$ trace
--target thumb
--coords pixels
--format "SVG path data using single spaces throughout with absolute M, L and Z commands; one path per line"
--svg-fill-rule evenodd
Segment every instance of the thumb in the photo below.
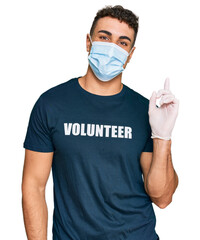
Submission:
M 150 98 L 149 103 L 149 112 L 150 112 L 156 109 L 156 98 L 157 96 L 156 91 L 153 91 L 153 92 Z

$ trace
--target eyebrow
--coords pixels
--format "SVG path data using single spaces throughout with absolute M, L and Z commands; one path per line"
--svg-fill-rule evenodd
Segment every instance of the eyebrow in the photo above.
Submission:
M 101 32 L 106 34 L 110 36 L 112 35 L 112 33 L 108 31 L 104 30 L 100 30 L 99 32 L 98 30 L 98 33 L 102 33 Z M 129 37 L 125 36 L 120 36 L 119 39 L 126 39 L 130 41 L 131 43 L 131 39 Z

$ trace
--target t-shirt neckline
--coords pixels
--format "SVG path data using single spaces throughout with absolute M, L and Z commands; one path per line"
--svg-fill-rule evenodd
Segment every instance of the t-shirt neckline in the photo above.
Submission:
M 75 77 L 75 82 L 78 89 L 84 94 L 91 98 L 99 99 L 100 100 L 104 100 L 108 101 L 117 100 L 121 99 L 124 95 L 126 91 L 126 85 L 122 83 L 123 85 L 123 87 L 120 92 L 117 93 L 112 95 L 100 95 L 92 93 L 88 91 L 81 87 L 80 83 L 79 83 L 78 79 L 82 77 L 81 76 L 76 78 Z

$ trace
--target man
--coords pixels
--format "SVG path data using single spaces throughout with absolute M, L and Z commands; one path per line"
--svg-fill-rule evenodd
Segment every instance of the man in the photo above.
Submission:
M 178 177 L 173 167 L 171 155 L 171 135 L 178 112 L 178 101 L 169 89 L 169 80 L 166 79 L 164 88 L 157 92 L 153 92 L 150 101 L 140 94 L 122 83 L 122 73 L 132 56 L 135 49 L 134 45 L 138 29 L 138 17 L 130 11 L 120 6 L 110 7 L 110 6 L 98 11 L 86 40 L 89 64 L 86 74 L 81 77 L 71 79 L 46 91 L 39 97 L 32 110 L 24 144 L 25 152 L 25 158 L 22 183 L 22 203 L 26 232 L 29 240 L 38 239 L 43 240 L 47 239 L 47 218 L 48 214 L 45 199 L 45 188 L 51 168 L 53 176 L 54 188 L 53 240 L 123 240 L 155 240 L 159 238 L 155 230 L 156 219 L 153 208 L 152 202 L 161 208 L 165 208 L 172 200 L 172 196 L 178 184 Z M 160 108 L 156 104 L 156 99 L 161 97 Z

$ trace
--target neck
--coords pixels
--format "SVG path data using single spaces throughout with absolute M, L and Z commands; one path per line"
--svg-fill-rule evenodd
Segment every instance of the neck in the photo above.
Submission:
M 79 78 L 79 83 L 83 89 L 94 94 L 105 96 L 109 95 L 113 95 L 118 93 L 122 90 L 123 86 L 123 85 L 121 82 L 122 77 L 122 73 L 117 76 L 111 80 L 107 82 L 104 82 L 98 79 L 94 74 L 92 70 L 88 64 L 88 67 L 87 72 L 83 77 Z

